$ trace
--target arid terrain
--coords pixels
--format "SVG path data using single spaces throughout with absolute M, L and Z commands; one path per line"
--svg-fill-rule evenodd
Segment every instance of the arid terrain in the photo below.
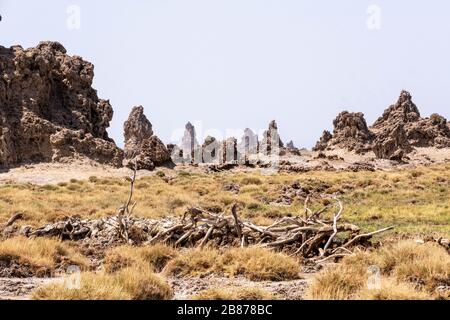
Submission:
M 357 225 L 367 232 L 390 226 L 396 227 L 371 239 L 372 245 L 362 244 L 355 255 L 318 264 L 287 249 L 281 251 L 257 247 L 241 248 L 230 245 L 216 247 L 213 242 L 201 249 L 159 243 L 126 245 L 121 239 L 89 239 L 60 241 L 61 237 L 34 237 L 29 230 L 77 216 L 84 220 L 116 216 L 118 208 L 128 199 L 129 183 L 124 177 L 132 174 L 132 170 L 75 164 L 69 165 L 49 164 L 17 169 L 1 174 L 0 221 L 5 223 L 16 213 L 23 214 L 14 224 L 2 228 L 3 240 L 0 246 L 1 275 L 0 296 L 5 299 L 42 298 L 121 298 L 145 298 L 145 294 L 158 298 L 244 299 L 261 298 L 295 299 L 318 298 L 414 298 L 448 298 L 450 262 L 447 243 L 438 244 L 437 239 L 448 239 L 450 234 L 450 163 L 391 170 L 361 171 L 313 171 L 302 173 L 265 174 L 257 171 L 239 170 L 212 173 L 189 167 L 138 172 L 133 197 L 136 204 L 132 216 L 141 219 L 179 220 L 189 207 L 200 207 L 212 212 L 229 212 L 233 204 L 237 203 L 240 216 L 256 225 L 268 226 L 284 217 L 304 217 L 304 195 L 311 195 L 310 206 L 314 211 L 337 195 L 344 205 L 342 222 Z M 130 293 L 110 288 L 123 271 L 133 275 L 133 268 L 144 268 L 155 277 L 149 285 L 158 292 L 141 292 L 136 287 L 142 280 L 138 271 L 123 286 L 131 286 Z M 367 267 L 379 263 L 387 287 L 379 292 L 364 290 Z M 88 287 L 81 290 L 65 289 L 64 276 L 68 266 L 73 264 L 81 267 Z M 96 292 L 97 284 L 104 281 L 108 292 Z M 354 271 L 355 265 L 352 259 L 361 259 L 360 269 Z M 58 176 L 63 168 L 79 179 L 70 178 L 70 174 Z M 340 282 L 339 277 L 352 277 L 352 283 Z M 331 265 L 339 261 L 339 273 Z M 327 280 L 330 272 L 334 274 L 333 280 Z M 362 275 L 354 279 L 355 272 Z
M 114 110 L 108 100 L 100 99 L 92 87 L 93 65 L 78 56 L 70 56 L 58 42 L 42 42 L 34 48 L 0 47 L 0 278 L 0 299 L 405 299 L 450 299 L 450 123 L 438 113 L 423 117 L 409 92 L 403 90 L 392 105 L 379 107 L 383 114 L 370 126 L 362 113 L 342 111 L 333 122 L 333 132 L 324 131 L 311 151 L 280 139 L 277 122 L 272 119 L 261 137 L 246 127 L 243 137 L 230 137 L 222 141 L 210 136 L 199 142 L 195 127 L 187 121 L 184 134 L 179 144 L 166 144 L 158 138 L 141 105 L 133 107 L 123 126 L 124 150 L 107 135 Z

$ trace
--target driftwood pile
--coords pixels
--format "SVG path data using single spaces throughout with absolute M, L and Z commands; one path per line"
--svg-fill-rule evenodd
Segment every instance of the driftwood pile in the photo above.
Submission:
M 167 229 L 159 231 L 149 242 L 153 243 L 162 241 L 172 243 L 178 246 L 194 246 L 203 247 L 209 243 L 219 246 L 239 246 L 243 247 L 253 245 L 286 251 L 307 258 L 312 258 L 319 262 L 334 258 L 338 258 L 351 253 L 350 249 L 358 245 L 366 245 L 369 238 L 376 234 L 392 229 L 393 226 L 368 233 L 361 233 L 360 228 L 352 224 L 345 223 L 339 224 L 343 211 L 342 203 L 336 199 L 337 208 L 332 220 L 321 219 L 321 215 L 333 206 L 327 206 L 315 212 L 308 208 L 308 197 L 305 202 L 305 213 L 303 217 L 285 217 L 268 226 L 260 226 L 244 220 L 238 216 L 236 204 L 232 206 L 231 215 L 219 214 L 209 212 L 200 208 L 189 208 L 179 223 L 174 225 Z

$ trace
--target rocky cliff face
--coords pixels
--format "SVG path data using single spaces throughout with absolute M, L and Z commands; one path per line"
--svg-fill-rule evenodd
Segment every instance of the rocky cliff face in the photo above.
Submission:
M 99 99 L 96 92 L 92 87 L 94 72 L 94 66 L 80 57 L 67 55 L 64 47 L 56 42 L 41 42 L 37 47 L 28 49 L 16 45 L 10 48 L 0 47 L 0 166 L 10 166 L 30 162 L 64 161 L 68 159 L 86 157 L 99 162 L 120 166 L 122 162 L 123 153 L 108 136 L 106 131 L 113 116 L 113 110 L 108 101 Z
M 153 170 L 155 166 L 161 165 L 170 160 L 170 153 L 164 144 L 157 136 L 153 134 L 152 125 L 145 115 L 144 110 L 142 106 L 137 106 L 132 108 L 132 110 L 128 118 L 124 124 L 125 152 L 125 164 L 132 168 L 136 165 L 138 169 L 142 169 Z
M 332 135 L 326 131 L 316 145 L 315 150 L 323 150 L 337 147 L 361 153 L 372 150 L 378 158 L 396 160 L 401 160 L 404 155 L 414 150 L 414 147 L 428 147 L 445 148 L 450 147 L 450 129 L 446 119 L 440 115 L 434 114 L 427 118 L 422 118 L 416 105 L 414 104 L 410 93 L 406 91 L 402 91 L 396 103 L 388 107 L 380 118 L 378 118 L 372 126 L 368 128 L 364 119 L 362 113 L 352 113 L 344 112 L 339 115 L 334 122 L 334 130 Z

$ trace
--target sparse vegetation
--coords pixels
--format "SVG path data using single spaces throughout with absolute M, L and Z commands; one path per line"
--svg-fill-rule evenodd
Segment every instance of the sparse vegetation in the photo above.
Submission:
M 296 279 L 299 277 L 299 262 L 295 259 L 284 254 L 275 252 L 260 248 L 251 247 L 249 248 L 237 248 L 220 251 L 216 249 L 194 249 L 186 251 L 185 253 L 170 261 L 164 271 L 170 274 L 180 276 L 192 276 L 199 275 L 211 272 L 222 275 L 231 276 L 237 276 L 241 275 L 251 280 L 257 281 L 270 280 L 278 281 Z
M 214 213 L 231 213 L 231 207 L 235 202 L 239 208 L 239 217 L 264 227 L 283 217 L 304 217 L 304 197 L 293 196 L 291 204 L 277 203 L 283 198 L 285 190 L 295 184 L 313 193 L 338 195 L 345 207 L 345 212 L 341 221 L 355 224 L 368 232 L 396 224 L 395 231 L 376 237 L 386 237 L 385 244 L 377 250 L 360 252 L 344 258 L 341 262 L 318 273 L 307 292 L 307 297 L 313 299 L 449 299 L 448 293 L 450 265 L 448 253 L 441 247 L 432 243 L 419 244 L 409 240 L 386 245 L 399 234 L 406 238 L 426 233 L 448 238 L 450 231 L 450 164 L 443 164 L 391 172 L 329 172 L 319 171 L 297 174 L 281 173 L 270 177 L 258 174 L 224 172 L 212 174 L 181 172 L 173 178 L 157 174 L 137 180 L 133 199 L 138 203 L 134 215 L 151 218 L 160 218 L 168 215 L 181 216 L 188 206 L 198 206 Z M 18 276 L 48 276 L 70 264 L 78 265 L 83 268 L 81 288 L 73 290 L 60 283 L 52 283 L 41 287 L 32 294 L 34 299 L 171 299 L 174 293 L 162 276 L 177 278 L 211 275 L 215 277 L 243 277 L 251 281 L 281 281 L 298 279 L 302 262 L 285 254 L 257 247 L 239 248 L 216 248 L 207 246 L 203 248 L 178 249 L 162 244 L 140 247 L 125 245 L 105 250 L 100 271 L 88 272 L 90 263 L 71 242 L 62 242 L 55 239 L 17 237 L 0 241 L 0 263 L 20 266 Z M 5 222 L 16 212 L 24 213 L 22 219 L 16 221 L 15 225 L 40 225 L 74 215 L 80 215 L 84 218 L 96 218 L 115 214 L 118 205 L 126 200 L 130 184 L 122 179 L 90 177 L 87 181 L 73 180 L 55 185 L 5 184 L 0 186 L 0 221 Z M 208 289 L 193 295 L 192 299 L 271 299 L 278 298 L 258 286 L 235 289 L 225 284 L 221 287 Z M 381 273 L 381 287 L 368 289 L 368 268 L 373 265 L 379 266 Z M 331 199 L 311 198 L 310 208 L 314 210 L 335 203 Z M 225 184 L 237 184 L 237 191 L 223 189 Z
M 69 287 L 63 283 L 53 283 L 40 287 L 33 292 L 32 298 L 38 300 L 166 300 L 172 298 L 173 294 L 171 289 L 167 282 L 160 276 L 155 274 L 148 268 L 146 269 L 129 267 L 112 274 L 87 272 L 81 274 L 80 286 L 73 288 Z
M 370 231 L 391 225 L 396 225 L 396 232 L 413 234 L 435 232 L 448 237 L 450 233 L 450 163 L 426 167 L 421 167 L 391 172 L 327 172 L 319 171 L 296 174 L 282 173 L 272 176 L 244 173 L 197 174 L 186 172 L 179 172 L 177 177 L 168 183 L 156 175 L 142 178 L 137 181 L 139 187 L 135 190 L 134 199 L 138 204 L 135 212 L 140 216 L 154 218 L 170 215 L 182 215 L 187 206 L 196 205 L 207 207 L 217 207 L 223 210 L 227 210 L 236 201 L 243 208 L 241 216 L 259 221 L 262 217 L 274 220 L 273 212 L 277 212 L 276 216 L 297 215 L 303 214 L 303 198 L 294 198 L 291 205 L 277 205 L 271 204 L 281 196 L 281 187 L 297 182 L 306 189 L 339 194 L 346 208 L 343 221 L 356 224 L 365 230 Z M 77 181 L 49 186 L 7 184 L 0 186 L 0 221 L 7 221 L 14 212 L 20 211 L 27 215 L 27 219 L 18 223 L 40 225 L 72 215 L 81 215 L 85 218 L 97 218 L 114 213 L 118 205 L 124 201 L 129 187 L 126 181 L 112 178 L 104 179 L 92 178 L 87 181 Z M 225 183 L 236 183 L 242 186 L 237 195 L 222 189 Z M 323 204 L 313 201 L 312 206 Z
M 371 252 L 361 252 L 344 258 L 342 262 L 336 266 L 327 268 L 316 276 L 308 291 L 309 299 L 368 299 L 372 298 L 383 299 L 414 299 L 439 297 L 436 288 L 440 285 L 448 285 L 450 280 L 450 256 L 445 249 L 433 243 L 418 244 L 411 241 L 401 241 Z M 370 266 L 379 267 L 381 279 L 381 287 L 377 289 L 369 289 L 367 285 L 370 274 Z
M 126 246 L 122 246 L 107 250 L 103 266 L 106 272 L 115 272 L 124 268 L 132 266 L 147 268 L 148 267 L 157 272 L 161 271 L 164 268 L 168 261 L 177 256 L 176 250 L 174 248 L 161 244 L 156 244 L 152 246 L 136 247 Z
M 74 248 L 70 247 L 68 243 L 63 243 L 55 239 L 39 238 L 33 239 L 22 237 L 13 237 L 0 242 L 0 263 L 7 268 L 16 263 L 20 266 L 14 272 L 14 276 L 24 276 L 30 273 L 39 276 L 47 276 L 55 272 L 56 268 L 63 268 L 69 265 L 76 265 L 82 269 L 88 268 L 89 263 L 87 259 L 77 252 Z

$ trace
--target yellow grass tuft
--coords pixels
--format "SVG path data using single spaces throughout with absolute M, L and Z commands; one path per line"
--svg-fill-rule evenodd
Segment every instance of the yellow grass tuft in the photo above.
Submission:
M 77 288 L 70 288 L 62 283 L 47 284 L 36 289 L 32 294 L 32 299 L 39 300 L 165 300 L 173 298 L 173 293 L 168 283 L 161 277 L 153 273 L 150 269 L 134 268 L 129 267 L 112 274 L 87 272 L 81 274 L 80 286 Z
M 193 275 L 198 275 L 210 272 L 231 276 L 236 276 L 241 275 L 253 281 L 261 281 L 268 280 L 277 281 L 295 279 L 299 278 L 299 262 L 295 259 L 284 254 L 275 252 L 260 248 L 248 247 L 250 248 L 242 248 L 228 249 L 221 251 L 214 249 L 193 249 L 186 252 L 168 263 L 165 271 L 171 274 L 180 276 Z
M 138 266 L 149 267 L 153 270 L 159 272 L 164 268 L 168 261 L 175 257 L 177 253 L 175 249 L 163 244 L 157 244 L 150 246 L 139 247 L 125 246 L 121 246 L 107 250 L 104 262 L 104 267 L 105 271 L 110 273 L 131 266 Z
M 450 256 L 444 249 L 433 243 L 418 244 L 412 241 L 402 241 L 379 249 L 372 252 L 361 252 L 345 258 L 341 263 L 333 267 L 329 267 L 317 274 L 307 292 L 308 298 L 313 299 L 352 299 L 360 297 L 366 299 L 371 298 L 410 299 L 428 298 L 432 297 L 437 298 L 436 288 L 441 285 L 448 285 L 450 277 Z M 371 274 L 368 269 L 373 265 L 380 269 L 381 289 L 377 290 L 369 290 L 367 285 Z M 392 294 L 388 295 L 391 289 Z
M 0 260 L 9 263 L 16 261 L 22 266 L 27 264 L 39 274 L 36 275 L 48 275 L 54 271 L 58 267 L 65 267 L 69 265 L 76 265 L 82 269 L 87 269 L 89 265 L 89 261 L 85 257 L 78 253 L 66 243 L 54 239 L 44 238 L 36 238 L 32 239 L 23 237 L 13 237 L 0 242 Z
M 358 293 L 355 298 L 362 300 L 428 300 L 432 298 L 430 294 L 415 289 L 414 286 L 408 283 L 400 282 L 390 278 L 387 278 L 382 280 L 379 288 L 373 288 L 363 287 Z

